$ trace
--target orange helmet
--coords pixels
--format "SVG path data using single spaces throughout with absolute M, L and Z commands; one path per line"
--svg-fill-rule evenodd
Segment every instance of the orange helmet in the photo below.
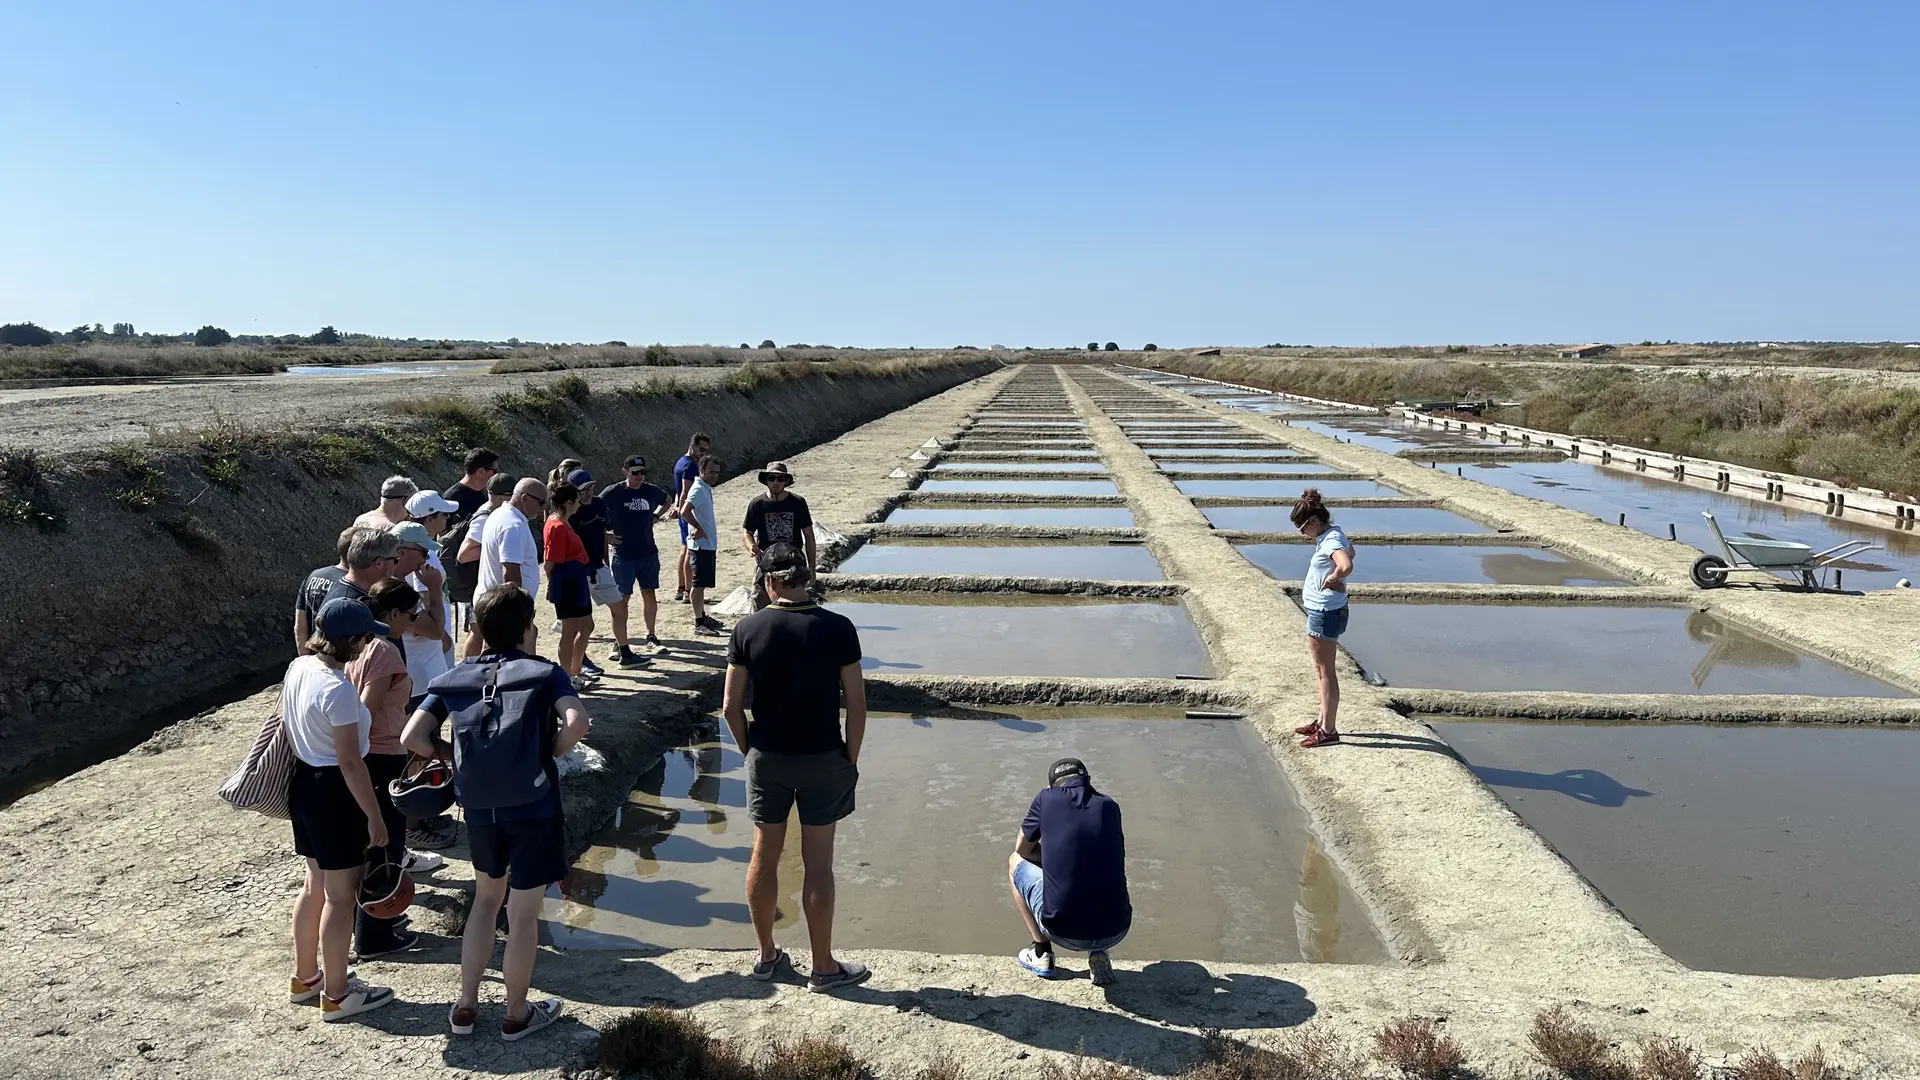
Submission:
M 415 889 L 411 876 L 381 848 L 370 852 L 360 891 L 360 908 L 370 917 L 381 919 L 393 919 L 406 912 L 414 899 Z

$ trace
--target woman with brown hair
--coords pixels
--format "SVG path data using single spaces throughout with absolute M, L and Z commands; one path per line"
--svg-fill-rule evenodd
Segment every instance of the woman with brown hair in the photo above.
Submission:
M 400 740 L 413 695 L 403 636 L 412 630 L 421 595 L 403 578 L 388 578 L 373 585 L 364 602 L 374 617 L 389 627 L 387 637 L 374 639 L 344 670 L 371 717 L 366 763 L 390 838 L 386 847 L 390 860 L 408 870 L 429 871 L 445 861 L 431 852 L 416 857 L 405 848 L 406 818 L 392 803 L 388 785 L 403 774 L 409 755 Z M 362 961 L 404 951 L 416 943 L 418 936 L 403 929 L 402 918 L 382 919 L 362 911 L 357 917 L 356 952 Z
M 1315 544 L 1303 585 L 1302 603 L 1307 619 L 1309 649 L 1318 678 L 1320 712 L 1317 720 L 1294 729 L 1302 737 L 1301 747 L 1311 748 L 1337 744 L 1340 740 L 1337 727 L 1339 688 L 1336 666 L 1339 638 L 1348 625 L 1349 608 L 1345 582 L 1354 569 L 1354 551 L 1343 530 L 1331 522 L 1331 514 L 1317 488 L 1306 488 L 1289 516 L 1298 532 Z
M 395 999 L 391 988 L 372 986 L 350 976 L 348 963 L 366 851 L 387 846 L 391 838 L 366 764 L 371 716 L 343 670 L 375 640 L 390 633 L 359 600 L 335 598 L 321 606 L 307 654 L 296 659 L 286 671 L 281 700 L 282 727 L 296 759 L 289 792 L 289 807 L 295 851 L 306 859 L 308 872 L 291 914 L 294 960 L 289 999 L 298 1004 L 320 1000 L 323 1021 L 332 1022 L 388 1005 Z
M 560 621 L 560 635 L 556 659 L 573 680 L 582 679 L 582 665 L 593 623 L 589 559 L 584 545 L 569 521 L 580 506 L 580 490 L 571 483 L 563 480 L 550 488 L 550 507 L 544 530 L 543 554 L 545 575 L 548 582 L 548 597 Z

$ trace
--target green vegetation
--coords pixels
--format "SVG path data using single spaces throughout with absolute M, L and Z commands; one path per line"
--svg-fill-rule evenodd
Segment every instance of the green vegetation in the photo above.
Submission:
M 0 447 L 0 525 L 30 526 L 46 532 L 57 529 L 63 522 L 62 512 L 54 501 L 37 450 Z
M 216 347 L 228 344 L 232 341 L 231 333 L 222 328 L 204 324 L 194 335 L 194 346 L 199 347 Z
M 427 436 L 445 456 L 459 458 L 474 446 L 498 446 L 506 441 L 507 429 L 505 422 L 483 407 L 456 394 L 447 393 L 415 398 L 391 400 L 382 405 L 383 412 L 416 418 L 424 423 Z
M 1230 356 L 1156 358 L 1155 367 L 1316 397 L 1380 406 L 1415 398 L 1518 400 L 1518 406 L 1491 411 L 1487 418 L 1528 427 L 1823 479 L 1841 485 L 1879 488 L 1910 497 L 1920 496 L 1920 391 L 1850 380 L 1770 371 L 1732 375 L 1705 370 L 1651 371 L 1596 365 L 1537 366 L 1441 360 L 1332 360 Z
M 41 347 L 51 345 L 56 337 L 49 331 L 32 322 L 0 325 L 0 345 L 27 347 Z
M 163 472 L 151 463 L 145 448 L 129 443 L 119 443 L 108 448 L 106 460 L 107 468 L 117 471 L 125 485 L 114 492 L 113 498 L 124 508 L 137 511 L 152 508 L 169 495 Z

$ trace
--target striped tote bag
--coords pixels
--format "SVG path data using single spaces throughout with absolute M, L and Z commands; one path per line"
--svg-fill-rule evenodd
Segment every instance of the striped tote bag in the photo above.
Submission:
M 290 819 L 289 796 L 295 761 L 295 756 L 283 726 L 281 706 L 277 703 L 265 720 L 245 760 L 219 790 L 219 796 L 233 807 L 284 820 Z

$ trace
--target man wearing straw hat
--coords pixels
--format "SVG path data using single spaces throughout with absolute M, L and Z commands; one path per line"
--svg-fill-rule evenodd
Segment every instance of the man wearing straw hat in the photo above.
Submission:
M 778 543 L 803 547 L 807 567 L 817 567 L 815 534 L 809 508 L 804 498 L 792 493 L 793 475 L 785 461 L 774 461 L 758 473 L 757 480 L 767 488 L 767 495 L 755 497 L 748 505 L 743 524 L 743 534 L 747 553 L 757 561 L 761 553 Z M 755 581 L 754 606 L 756 611 L 766 607 L 772 601 L 766 590 L 764 574 Z

